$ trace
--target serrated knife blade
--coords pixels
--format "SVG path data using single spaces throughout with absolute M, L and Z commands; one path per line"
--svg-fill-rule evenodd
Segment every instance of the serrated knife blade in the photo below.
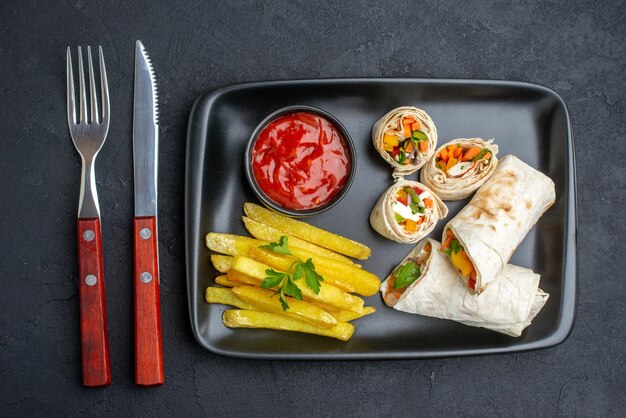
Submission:
M 135 379 L 136 385 L 151 386 L 163 384 L 164 375 L 160 305 L 157 216 L 158 138 L 159 140 L 156 79 L 151 61 L 142 43 L 138 40 L 135 47 L 135 72 L 133 122 L 133 145 L 135 204 L 134 233 L 133 237 L 135 258 L 134 263 L 134 273 Z
M 142 43 L 137 40 L 135 50 L 135 74 L 133 120 L 134 170 L 135 198 L 135 216 L 157 216 L 157 184 L 158 162 L 158 112 L 156 79 L 151 61 Z

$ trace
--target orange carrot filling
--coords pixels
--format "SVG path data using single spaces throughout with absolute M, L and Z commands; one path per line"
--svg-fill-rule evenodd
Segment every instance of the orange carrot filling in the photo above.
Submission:
M 394 160 L 403 165 L 415 164 L 418 157 L 427 154 L 429 146 L 428 140 L 428 136 L 422 129 L 421 123 L 411 116 L 402 118 L 396 129 L 389 129 L 384 133 L 383 142 L 383 148 Z
M 480 148 L 472 145 L 456 144 L 450 144 L 440 150 L 435 157 L 435 166 L 446 173 L 452 169 L 457 164 L 463 162 L 473 162 L 472 167 L 481 160 L 485 160 L 490 162 L 492 155 L 488 148 Z

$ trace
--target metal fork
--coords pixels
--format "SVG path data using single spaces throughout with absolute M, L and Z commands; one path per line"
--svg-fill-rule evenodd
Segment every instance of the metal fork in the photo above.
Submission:
M 102 113 L 98 108 L 98 100 L 91 51 L 91 47 L 87 47 L 89 82 L 90 111 L 88 116 L 87 108 L 86 87 L 81 46 L 78 50 L 79 73 L 79 98 L 80 118 L 76 120 L 76 104 L 71 54 L 70 47 L 67 48 L 67 114 L 70 133 L 75 147 L 81 157 L 82 162 L 81 183 L 77 224 L 78 231 L 80 322 L 83 384 L 87 386 L 101 386 L 110 384 L 111 380 L 103 266 L 100 214 L 95 178 L 95 159 L 107 136 L 110 118 L 110 108 L 107 78 L 102 49 L 99 47 L 100 82 L 102 99 L 101 104 Z

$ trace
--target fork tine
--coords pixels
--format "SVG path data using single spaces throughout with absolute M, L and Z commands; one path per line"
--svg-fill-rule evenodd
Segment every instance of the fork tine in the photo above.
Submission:
M 110 111 L 109 94 L 108 86 L 107 77 L 102 47 L 99 45 L 99 57 L 100 71 L 101 83 L 102 105 L 102 115 L 101 119 L 104 123 L 108 123 Z
M 91 50 L 90 46 L 87 46 L 88 58 L 89 81 L 90 89 L 90 114 L 91 118 L 90 123 L 100 123 L 98 112 L 98 107 L 97 94 L 95 84 L 95 80 L 93 67 L 92 60 Z
M 80 123 L 87 123 L 87 110 L 86 91 L 85 84 L 84 69 L 82 55 L 82 50 L 80 46 L 78 47 L 79 69 L 79 79 L 80 111 Z
M 67 47 L 66 62 L 66 76 L 67 104 L 67 112 L 68 122 L 70 125 L 76 124 L 76 110 L 75 101 L 74 82 L 72 65 L 71 52 L 70 47 Z

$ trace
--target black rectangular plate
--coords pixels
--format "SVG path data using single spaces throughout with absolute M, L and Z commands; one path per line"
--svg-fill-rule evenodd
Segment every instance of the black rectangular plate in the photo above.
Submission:
M 423 79 L 332 79 L 251 83 L 227 87 L 205 93 L 198 98 L 191 113 L 187 141 L 185 209 L 187 286 L 190 315 L 194 334 L 200 345 L 213 352 L 230 356 L 251 358 L 328 360 L 439 357 L 523 351 L 553 346 L 567 339 L 574 322 L 577 277 L 576 272 L 576 198 L 574 157 L 569 118 L 564 102 L 554 91 L 529 83 L 497 81 Z M 539 221 L 513 255 L 511 263 L 530 268 L 542 275 L 541 287 L 551 295 L 547 304 L 520 338 L 513 338 L 488 330 L 465 326 L 454 322 L 399 312 L 385 306 L 379 294 L 366 299 L 366 304 L 376 306 L 377 312 L 354 322 L 356 329 L 353 338 L 347 342 L 311 335 L 268 330 L 228 329 L 222 324 L 221 315 L 227 307 L 204 302 L 205 289 L 217 274 L 209 260 L 210 252 L 205 245 L 205 235 L 210 231 L 247 234 L 241 220 L 244 201 L 258 202 L 244 177 L 243 158 L 245 145 L 256 125 L 268 114 L 282 107 L 299 104 L 311 105 L 330 112 L 344 124 L 356 144 L 358 163 L 356 179 L 346 197 L 330 211 L 308 219 L 310 223 L 367 244 L 372 250 L 372 257 L 361 264 L 384 279 L 413 246 L 391 242 L 376 234 L 368 223 L 370 211 L 380 195 L 392 184 L 391 169 L 375 150 L 371 140 L 371 129 L 376 120 L 392 108 L 408 104 L 427 110 L 437 125 L 440 144 L 459 137 L 494 138 L 500 149 L 500 158 L 511 153 L 550 176 L 556 184 L 556 203 Z M 451 219 L 468 201 L 447 202 Z M 445 221 L 441 221 L 430 236 L 439 240 Z

